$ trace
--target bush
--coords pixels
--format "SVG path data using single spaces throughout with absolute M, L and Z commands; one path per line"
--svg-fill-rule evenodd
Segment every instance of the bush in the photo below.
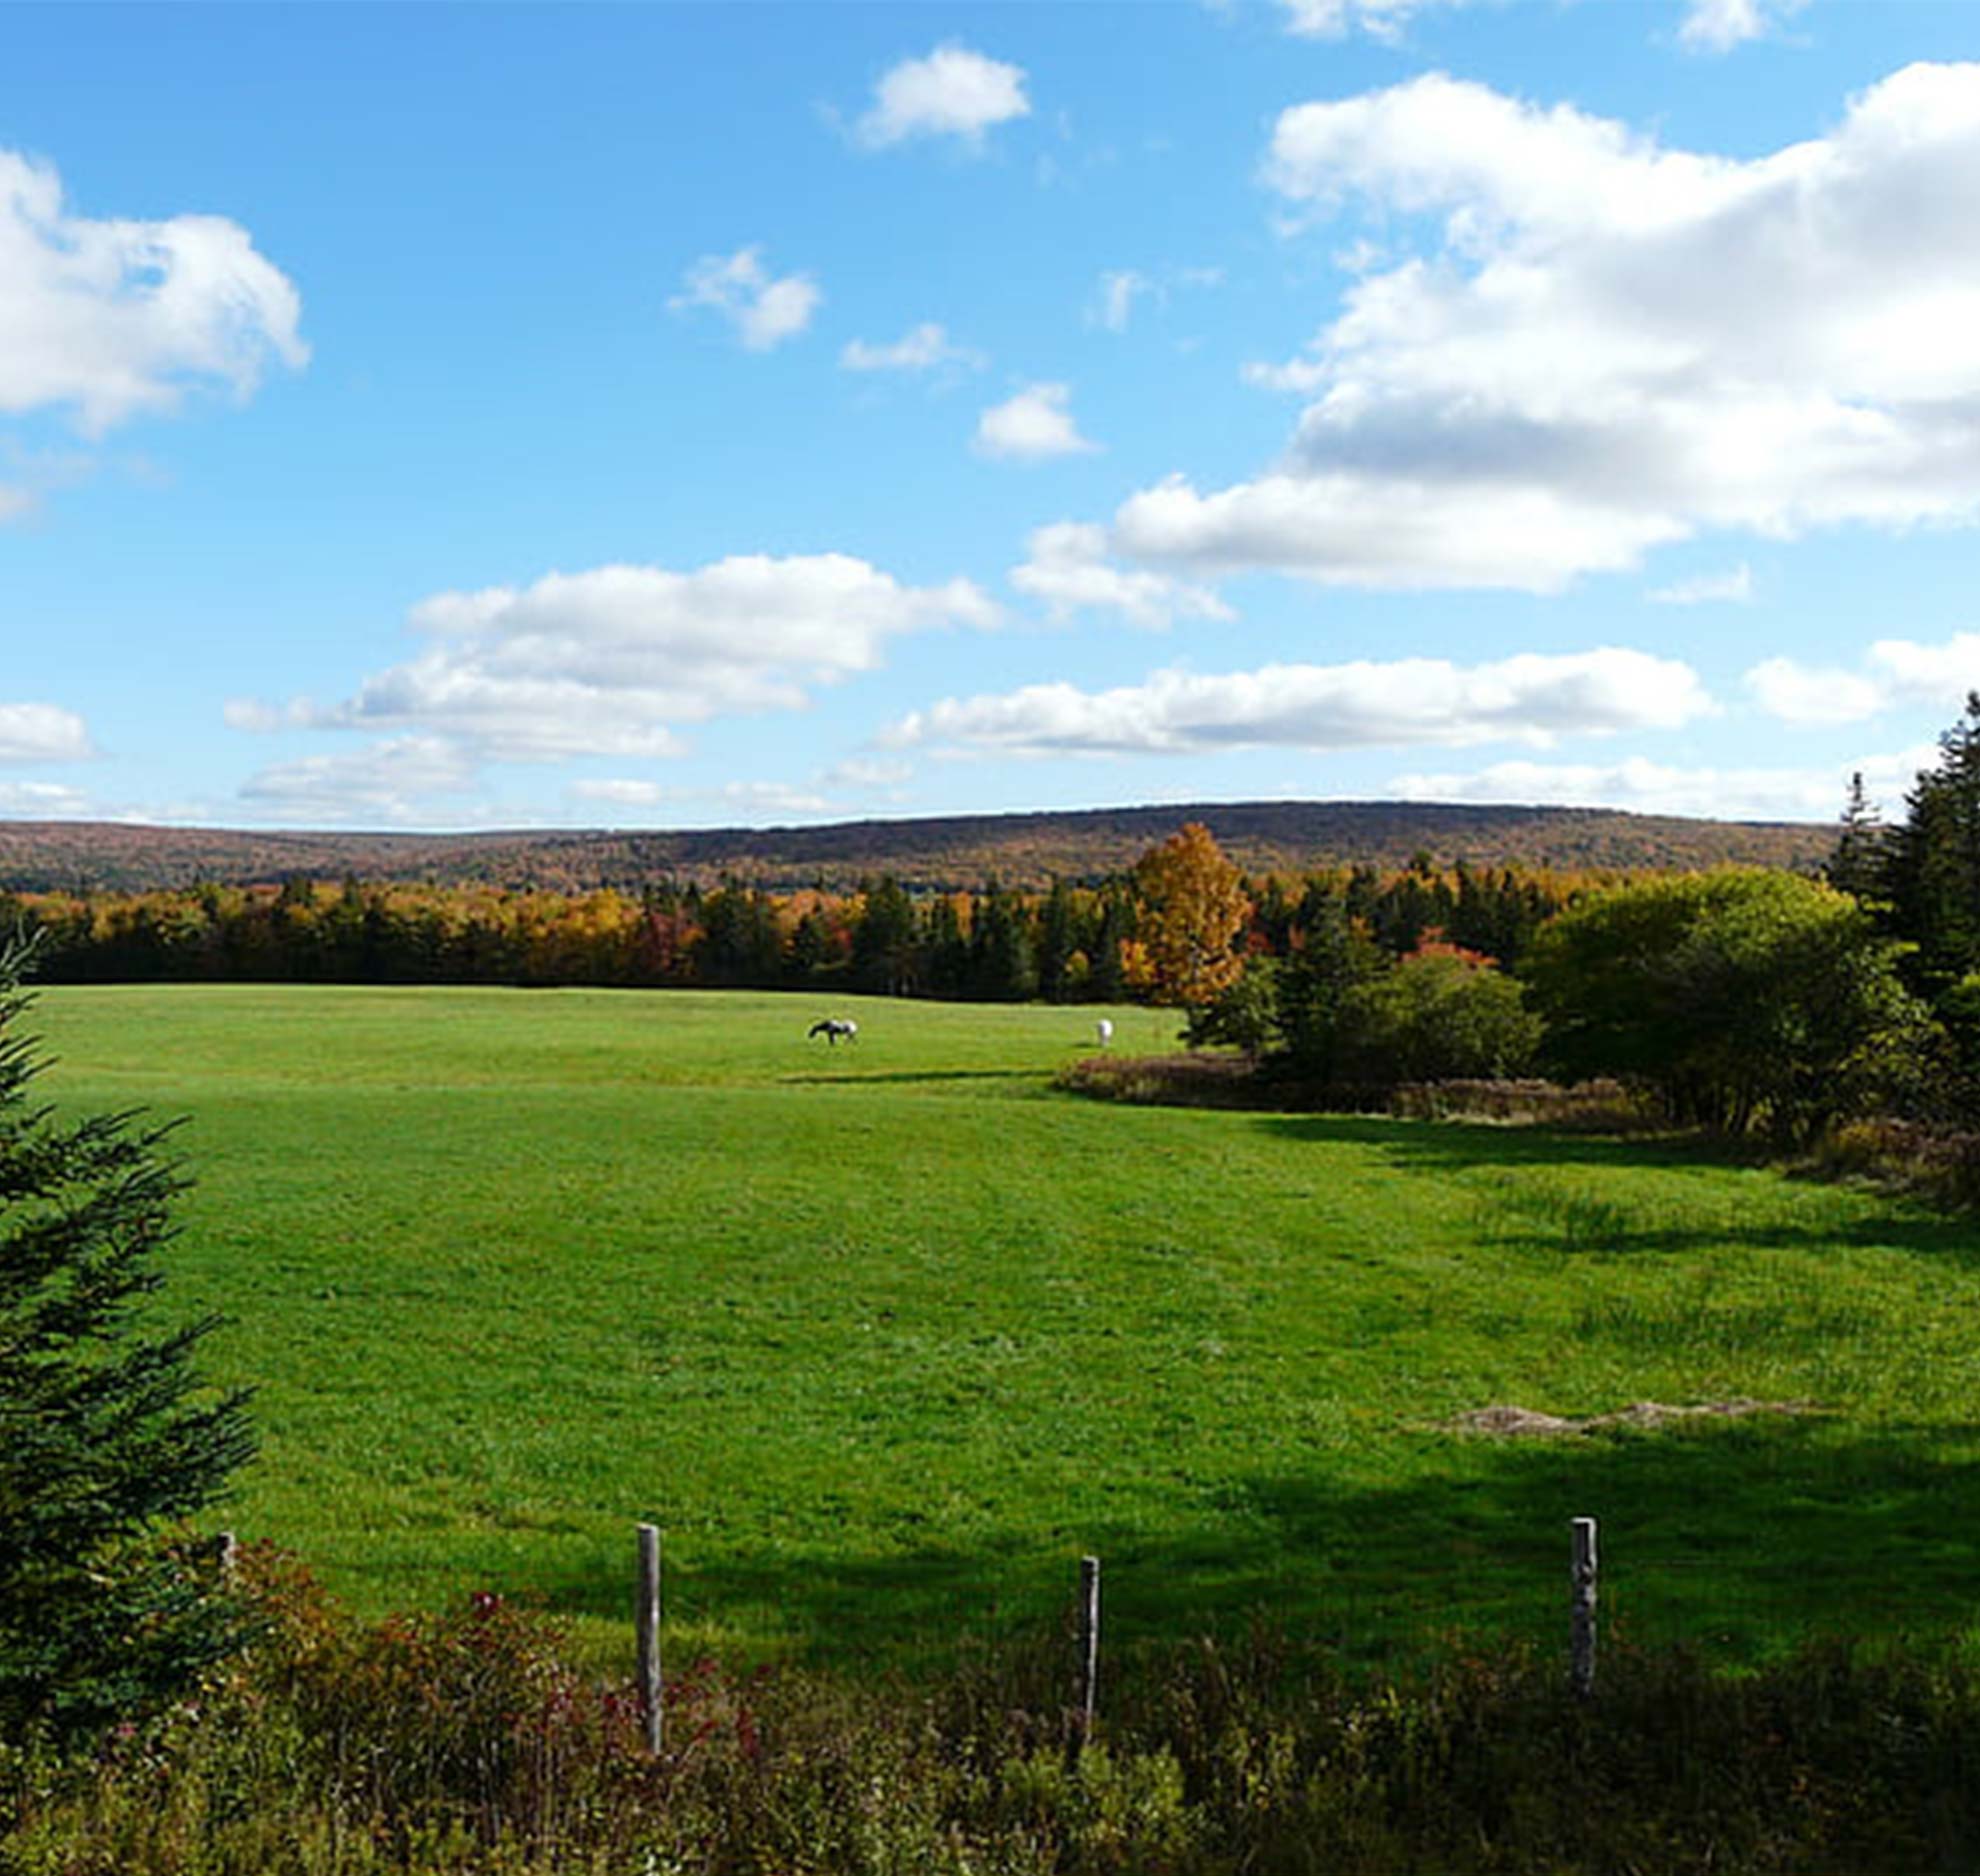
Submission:
M 1519 1076 L 1533 1062 L 1542 1037 L 1542 1021 L 1525 1006 L 1523 987 L 1479 957 L 1448 947 L 1429 947 L 1400 959 L 1392 969 L 1355 985 L 1343 998 L 1340 1017 L 1340 1070 L 1349 1080 L 1404 1082 Z
M 1877 934 L 1870 916 L 1846 895 L 1791 874 L 1724 868 L 1714 873 L 1650 880 L 1604 892 L 1559 915 L 1538 934 L 1524 966 L 1549 1027 L 1549 1054 L 1568 1077 L 1611 1075 L 1654 1091 L 1672 1119 L 1737 1135 L 1759 1130 L 1784 1143 L 1808 1141 L 1840 1119 L 1875 1110 L 1931 1074 L 1943 1039 L 1924 1008 L 1902 988 L 1896 965 L 1901 948 Z

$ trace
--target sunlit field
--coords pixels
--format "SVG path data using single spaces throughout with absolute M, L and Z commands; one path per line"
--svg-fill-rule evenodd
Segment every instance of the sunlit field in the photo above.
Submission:
M 189 1115 L 178 1141 L 194 1177 L 166 1296 L 173 1313 L 222 1312 L 202 1359 L 214 1378 L 253 1383 L 263 1454 L 217 1522 L 292 1548 L 360 1609 L 432 1605 L 484 1585 L 537 1596 L 603 1650 L 624 1636 L 635 1520 L 665 1529 L 669 1646 L 910 1662 L 1052 1618 L 1085 1551 L 1104 1557 L 1110 1635 L 1187 1635 L 1267 1617 L 1373 1659 L 1459 1634 L 1551 1636 L 1564 1620 L 1568 1517 L 1602 1519 L 1605 1616 L 1646 1641 L 1688 1637 L 1717 1658 L 1754 1659 L 1807 1631 L 1963 1629 L 1980 1598 L 1980 1276 L 1972 1227 L 1653 1142 L 1628 1144 L 1475 1126 L 1108 1107 L 1051 1091 L 1053 1069 L 1092 1048 L 1094 1010 L 708 994 L 178 986 L 44 991 L 34 1018 L 60 1061 L 42 1086 L 65 1104 Z M 1494 1403 L 1572 1415 L 1742 1397 L 1806 1410 L 1533 1440 L 1480 1437 L 1451 1423 Z M 1116 1009 L 1116 1051 L 1170 1046 L 1172 1018 Z M 833 1049 L 804 1032 L 822 1014 L 856 1015 L 859 1041 Z

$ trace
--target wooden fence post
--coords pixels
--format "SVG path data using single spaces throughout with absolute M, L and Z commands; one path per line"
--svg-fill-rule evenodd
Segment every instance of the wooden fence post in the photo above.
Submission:
M 660 1534 L 656 1525 L 638 1524 L 638 1587 L 636 1608 L 638 1693 L 647 1751 L 657 1754 L 662 1748 L 663 1712 L 660 1640 L 661 1588 Z
M 1094 1729 L 1097 1711 L 1097 1684 L 1100 1629 L 1100 1560 L 1093 1555 L 1081 1559 L 1078 1617 L 1079 1705 L 1076 1738 L 1082 1748 Z
M 1572 1549 L 1571 1574 L 1571 1685 L 1576 1696 L 1586 1699 L 1593 1694 L 1595 1675 L 1597 1635 L 1597 1521 L 1590 1516 L 1571 1519 Z

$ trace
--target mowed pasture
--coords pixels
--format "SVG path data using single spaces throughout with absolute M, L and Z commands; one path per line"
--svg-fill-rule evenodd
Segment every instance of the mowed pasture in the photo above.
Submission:
M 1101 1106 L 1051 1091 L 1052 1070 L 1090 1048 L 1096 1011 L 712 993 L 172 986 L 45 989 L 34 1022 L 60 1060 L 42 1088 L 68 1108 L 144 1106 L 191 1117 L 176 1141 L 197 1180 L 170 1263 L 169 1311 L 225 1315 L 202 1360 L 216 1379 L 253 1383 L 263 1454 L 219 1522 L 291 1548 L 361 1610 L 433 1606 L 484 1586 L 538 1597 L 603 1656 L 625 1645 L 635 1519 L 666 1530 L 669 1648 L 911 1665 L 1055 1619 L 1084 1551 L 1104 1556 L 1109 1636 L 1188 1636 L 1266 1618 L 1372 1659 L 1462 1637 L 1556 1639 L 1564 1632 L 1568 1517 L 1602 1519 L 1605 1617 L 1647 1642 L 1686 1638 L 1719 1659 L 1755 1659 L 1808 1632 L 1966 1630 L 1980 1611 L 1980 1242 L 1971 1224 L 1701 1156 L 1695 1148 L 1463 1125 Z M 1808 1404 L 1812 1411 L 1534 1441 L 1464 1435 L 1454 1417 L 1503 1402 L 1563 1415 L 1740 1398 Z M 1172 1018 L 1116 1009 L 1116 1052 L 1169 1045 Z M 804 1031 L 820 1014 L 856 1015 L 859 1042 L 833 1050 Z

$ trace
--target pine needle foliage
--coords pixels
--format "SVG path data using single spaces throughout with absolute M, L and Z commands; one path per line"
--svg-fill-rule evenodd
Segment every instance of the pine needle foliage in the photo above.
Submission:
M 32 1001 L 22 982 L 29 949 L 16 941 L 0 947 L 0 1735 L 42 1725 L 66 1736 L 139 1711 L 178 1690 L 235 1643 L 234 1621 L 211 1564 L 170 1534 L 173 1523 L 213 1503 L 254 1449 L 242 1395 L 204 1388 L 191 1363 L 196 1344 L 216 1325 L 211 1316 L 161 1331 L 147 1305 L 164 1280 L 157 1260 L 175 1234 L 173 1207 L 188 1183 L 167 1148 L 173 1124 L 152 1124 L 136 1112 L 63 1119 L 36 1096 L 47 1061 L 22 1021 Z

